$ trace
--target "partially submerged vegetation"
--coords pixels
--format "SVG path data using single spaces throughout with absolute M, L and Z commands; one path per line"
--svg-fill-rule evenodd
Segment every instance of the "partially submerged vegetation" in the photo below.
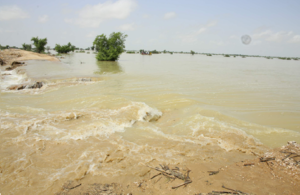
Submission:
M 239 57 L 243 58 L 250 57 L 259 57 L 269 59 L 273 59 L 290 60 L 299 60 L 300 58 L 298 57 L 287 57 L 269 56 L 249 55 L 239 54 L 228 54 L 220 53 L 222 54 L 214 53 L 199 53 L 192 50 L 189 52 L 179 51 L 181 52 L 163 50 L 161 51 L 155 50 L 149 51 L 153 54 L 173 54 L 184 54 L 201 55 L 205 55 L 210 57 L 213 56 L 235 57 L 233 58 Z M 125 52 L 127 53 L 132 54 L 139 54 L 141 50 L 129 50 Z
M 127 35 L 124 34 L 120 32 L 114 33 L 116 32 L 114 32 L 110 34 L 109 38 L 105 37 L 107 36 L 103 34 L 102 35 L 98 35 L 95 39 L 93 43 L 98 54 L 96 55 L 96 59 L 99 61 L 117 61 L 121 53 L 123 53 L 125 48 L 125 42 Z
M 62 46 L 58 44 L 56 44 L 55 51 L 57 51 L 59 53 L 67 53 L 71 51 L 74 52 L 74 51 L 76 47 L 74 46 L 69 42 L 67 45 L 62 45 Z

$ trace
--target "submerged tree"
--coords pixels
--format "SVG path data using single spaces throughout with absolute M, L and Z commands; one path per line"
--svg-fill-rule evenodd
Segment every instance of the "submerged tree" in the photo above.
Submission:
M 32 49 L 32 48 L 31 44 L 27 44 L 25 43 L 23 44 L 22 45 L 22 49 L 27 51 L 31 51 Z
M 97 56 L 96 54 L 96 59 L 99 61 L 114 61 L 118 60 L 119 56 L 123 51 L 124 53 L 125 46 L 125 42 L 127 35 L 124 34 L 120 32 L 115 33 L 116 32 L 111 33 L 108 39 L 105 34 L 99 35 L 97 36 L 94 41 L 93 44 L 98 52 Z
M 55 49 L 58 53 L 67 53 L 71 51 L 74 51 L 76 47 L 74 46 L 69 42 L 67 45 L 64 45 L 62 46 L 58 44 L 56 44 Z
M 194 55 L 196 53 L 192 50 L 191 49 L 191 54 Z
M 47 38 L 43 39 L 38 39 L 38 37 L 34 37 L 30 40 L 34 42 L 35 43 L 33 43 L 35 47 L 35 51 L 38 53 L 40 53 L 44 52 L 45 48 L 45 46 L 47 43 Z

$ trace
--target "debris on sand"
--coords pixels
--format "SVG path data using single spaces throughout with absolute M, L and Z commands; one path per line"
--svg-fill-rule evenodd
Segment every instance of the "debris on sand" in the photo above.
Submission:
M 192 181 L 189 176 L 189 174 L 191 170 L 187 169 L 181 169 L 180 171 L 180 168 L 176 167 L 172 169 L 168 168 L 170 167 L 166 165 L 163 165 L 159 164 L 161 168 L 155 167 L 155 168 L 148 166 L 146 167 L 148 167 L 155 170 L 161 172 L 150 178 L 152 179 L 160 175 L 162 175 L 172 180 L 179 179 L 184 181 L 185 182 L 181 184 L 173 187 L 171 188 L 174 189 L 179 188 L 179 187 L 188 185 L 188 184 L 192 183 Z
M 98 195 L 131 195 L 131 193 L 124 193 L 122 189 L 121 190 L 121 185 L 116 183 L 108 184 L 103 184 L 97 183 L 86 185 L 82 185 L 80 182 L 76 181 L 68 180 L 62 187 L 62 191 L 55 194 L 58 195 L 68 195 L 79 194 Z

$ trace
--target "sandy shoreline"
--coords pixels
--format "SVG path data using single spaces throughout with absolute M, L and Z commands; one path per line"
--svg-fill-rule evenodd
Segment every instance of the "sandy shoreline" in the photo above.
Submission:
M 55 56 L 47 54 L 41 54 L 33 52 L 16 49 L 7 49 L 0 52 L 0 60 L 3 64 L 0 66 L 1 74 L 2 86 L 2 90 L 7 92 L 8 91 L 15 92 L 21 90 L 25 92 L 30 92 L 30 90 L 22 90 L 25 89 L 40 89 L 40 91 L 47 89 L 48 91 L 52 88 L 56 88 L 60 86 L 69 86 L 79 84 L 87 84 L 99 81 L 102 79 L 98 78 L 88 77 L 89 78 L 81 77 L 72 77 L 64 79 L 54 79 L 43 77 L 37 79 L 29 78 L 27 75 L 27 70 L 21 67 L 29 65 L 25 63 L 27 60 L 48 61 L 57 62 L 61 61 Z
M 126 176 L 114 177 L 92 176 L 88 174 L 82 179 L 67 181 L 61 185 L 61 191 L 56 194 L 82 194 L 86 193 L 93 194 L 101 193 L 114 194 L 194 194 L 210 195 L 231 194 L 284 194 L 295 195 L 300 193 L 300 145 L 294 142 L 289 142 L 287 145 L 280 148 L 270 150 L 262 155 L 254 154 L 245 160 L 241 160 L 231 163 L 217 162 L 212 159 L 207 162 L 187 162 L 185 165 L 175 164 L 167 166 L 178 172 L 183 172 L 190 169 L 189 178 L 190 182 L 185 186 L 181 186 L 185 181 L 178 178 L 172 180 L 172 175 L 164 174 L 159 174 L 162 169 L 158 162 L 150 162 L 151 166 L 156 167 L 157 170 L 144 166 L 139 173 L 132 174 L 131 177 Z M 115 159 L 111 159 L 113 163 Z M 85 174 L 84 170 L 82 173 Z
M 53 56 L 46 54 L 42 54 L 29 51 L 22 50 L 18 49 L 8 49 L 0 51 L 0 57 L 4 62 L 4 66 L 6 65 L 10 65 L 13 63 L 11 62 L 17 61 L 36 60 L 44 60 L 55 61 L 59 61 L 59 59 L 54 56 Z

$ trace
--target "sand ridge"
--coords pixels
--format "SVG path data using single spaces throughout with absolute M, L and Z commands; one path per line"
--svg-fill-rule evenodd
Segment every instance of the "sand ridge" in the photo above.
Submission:
M 4 65 L 11 65 L 14 61 L 18 61 L 35 60 L 44 60 L 55 61 L 59 61 L 59 59 L 54 56 L 52 56 L 48 54 L 34 53 L 36 52 L 27 51 L 19 49 L 8 49 L 0 51 L 0 57 L 4 62 L 3 66 Z

